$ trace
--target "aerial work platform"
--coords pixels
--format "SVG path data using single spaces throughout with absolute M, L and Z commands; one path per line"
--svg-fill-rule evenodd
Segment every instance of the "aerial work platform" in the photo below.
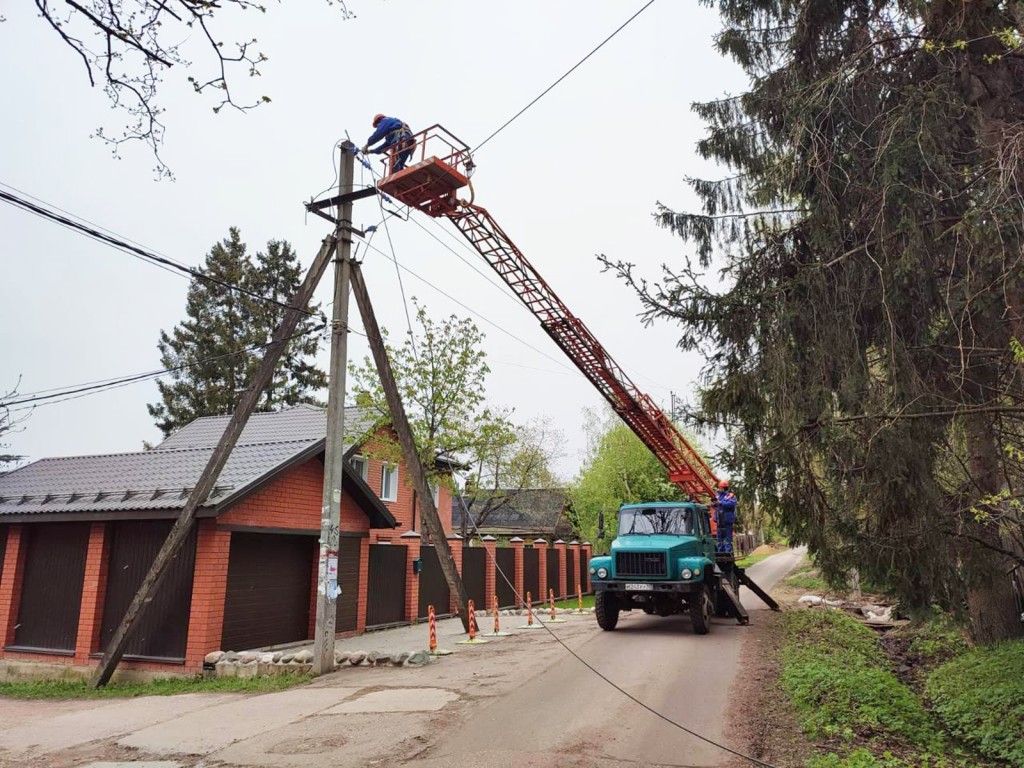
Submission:
M 474 166 L 467 145 L 440 125 L 435 125 L 416 134 L 401 146 L 401 152 L 412 150 L 412 156 L 404 169 L 395 172 L 394 167 L 398 153 L 392 152 L 386 160 L 387 171 L 377 186 L 379 191 L 433 217 L 439 217 L 454 212 L 458 206 L 456 194 L 458 190 L 469 185 Z

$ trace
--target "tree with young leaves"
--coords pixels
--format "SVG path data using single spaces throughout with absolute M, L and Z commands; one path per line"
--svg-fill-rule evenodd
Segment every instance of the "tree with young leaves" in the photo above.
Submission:
M 615 513 L 622 504 L 656 501 L 683 501 L 687 497 L 680 488 L 669 480 L 665 467 L 642 441 L 608 409 L 597 411 L 587 409 L 585 429 L 587 437 L 587 454 L 578 476 L 570 489 L 570 495 L 574 528 L 583 536 L 597 541 L 599 514 L 603 512 L 608 517 L 610 537 L 614 536 Z M 697 446 L 696 440 L 688 435 L 691 445 Z
M 1020 210 L 1024 177 L 1024 6 L 1015 0 L 905 2 L 893 0 L 726 0 L 718 5 L 725 25 L 717 46 L 745 69 L 752 83 L 748 93 L 694 106 L 710 129 L 697 151 L 731 170 L 726 179 L 690 181 L 703 209 L 692 214 L 661 207 L 656 219 L 694 246 L 695 259 L 666 269 L 659 283 L 649 285 L 629 264 L 604 261 L 638 289 L 650 319 L 667 318 L 680 324 L 684 349 L 710 349 L 697 416 L 707 424 L 732 426 L 743 439 L 734 445 L 728 462 L 799 541 L 806 541 L 827 575 L 839 580 L 853 566 L 872 581 L 893 589 L 911 606 L 933 602 L 966 612 L 974 638 L 984 643 L 1022 634 L 1007 574 L 1021 563 L 1007 544 L 1007 518 L 994 500 L 1021 497 L 1022 463 L 1011 450 L 1024 432 L 1022 377 L 1011 352 L 1013 339 L 1024 339 L 1024 220 Z M 721 286 L 706 278 L 712 263 L 721 267 Z
M 150 146 L 157 161 L 156 174 L 169 177 L 171 173 L 159 154 L 165 131 L 159 97 L 161 82 L 169 72 L 179 72 L 198 95 L 214 94 L 213 112 L 228 107 L 245 112 L 271 100 L 268 95 L 237 96 L 232 86 L 239 73 L 257 78 L 267 57 L 258 47 L 256 39 L 245 40 L 239 32 L 243 12 L 267 13 L 267 6 L 250 0 L 34 0 L 39 16 L 82 62 L 90 86 L 101 85 L 114 109 L 126 113 L 126 126 L 112 133 L 101 126 L 93 134 L 110 145 L 116 157 L 123 143 L 138 141 Z M 330 5 L 338 5 L 343 19 L 354 17 L 343 0 L 325 0 Z
M 187 295 L 186 318 L 169 333 L 161 331 L 158 345 L 163 366 L 171 371 L 171 382 L 157 381 L 161 399 L 147 408 L 165 436 L 198 417 L 232 414 L 262 359 L 267 344 L 280 323 L 288 301 L 296 293 L 303 276 L 295 253 L 286 241 L 272 241 L 252 261 L 236 227 L 230 229 L 229 236 L 212 248 L 199 277 L 193 278 Z M 311 304 L 284 352 L 270 385 L 261 395 L 257 405 L 258 411 L 270 411 L 302 403 L 321 404 L 317 395 L 326 385 L 326 374 L 313 363 L 325 322 L 318 305 Z
M 401 346 L 385 343 L 393 371 L 428 479 L 447 482 L 447 470 L 435 462 L 441 456 L 471 465 L 497 446 L 510 440 L 510 425 L 504 412 L 487 406 L 485 389 L 486 378 L 490 370 L 482 347 L 484 336 L 471 320 L 453 315 L 439 320 L 432 319 L 424 306 L 416 304 L 416 333 L 407 335 Z M 390 423 L 390 415 L 376 366 L 368 356 L 361 364 L 351 364 L 352 390 L 356 404 L 371 409 L 380 424 Z M 377 449 L 380 458 L 397 461 L 401 457 L 397 442 L 385 440 Z

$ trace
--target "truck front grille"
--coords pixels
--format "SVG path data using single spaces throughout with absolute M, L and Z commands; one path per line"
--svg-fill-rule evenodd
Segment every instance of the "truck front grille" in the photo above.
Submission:
M 627 577 L 667 577 L 666 557 L 664 552 L 616 552 L 616 577 L 620 578 Z

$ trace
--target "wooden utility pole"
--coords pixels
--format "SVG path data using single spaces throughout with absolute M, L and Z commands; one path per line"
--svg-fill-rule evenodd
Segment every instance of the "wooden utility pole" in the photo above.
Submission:
M 352 202 L 343 198 L 353 191 L 355 146 L 346 140 L 341 146 L 338 217 L 335 238 L 339 245 L 335 262 L 335 275 L 324 478 L 319 556 L 313 668 L 314 674 L 325 674 L 334 668 L 337 598 L 341 592 L 338 583 L 338 557 L 340 537 L 340 506 L 342 490 L 344 451 L 344 422 L 346 387 L 348 319 L 352 235 L 351 230 Z
M 392 424 L 397 433 L 403 457 L 408 465 L 413 478 L 413 487 L 419 497 L 422 520 L 437 552 L 440 565 L 450 589 L 456 596 L 456 601 L 464 628 L 468 631 L 468 599 L 462 579 L 454 563 L 444 530 L 439 518 L 407 417 L 373 310 L 371 302 L 358 264 L 353 264 L 351 271 L 352 290 L 356 299 L 362 321 L 381 381 L 392 419 Z
M 320 250 L 289 306 L 269 345 L 250 385 L 244 392 L 221 438 L 189 496 L 183 509 L 162 546 L 109 644 L 91 682 L 97 689 L 108 682 L 121 658 L 133 630 L 149 605 L 162 579 L 190 533 L 198 507 L 207 499 L 256 405 L 261 394 L 271 380 L 278 362 L 308 306 L 314 291 L 335 252 L 336 241 L 333 236 L 324 240 Z

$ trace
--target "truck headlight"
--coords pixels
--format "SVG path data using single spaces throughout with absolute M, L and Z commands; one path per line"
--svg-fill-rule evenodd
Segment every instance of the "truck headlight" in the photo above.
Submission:
M 602 567 L 597 569 L 597 575 L 600 579 L 604 579 L 608 577 L 608 572 L 606 568 Z
M 596 569 L 594 567 L 590 567 L 589 569 L 589 573 L 592 575 L 594 575 L 596 573 Z
M 687 580 L 692 579 L 693 573 L 689 568 L 684 568 L 681 572 L 681 577 L 683 580 Z

